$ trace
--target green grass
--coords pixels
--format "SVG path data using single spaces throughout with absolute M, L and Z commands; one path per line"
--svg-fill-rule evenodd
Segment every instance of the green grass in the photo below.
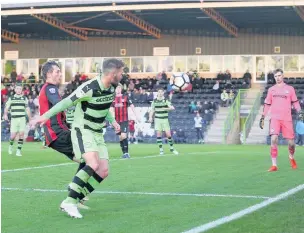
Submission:
M 2 233 L 83 233 L 144 233 L 181 232 L 231 214 L 263 201 L 264 199 L 226 197 L 210 197 L 126 194 L 94 193 L 87 203 L 92 210 L 80 210 L 85 218 L 79 220 L 69 218 L 57 208 L 66 195 L 65 189 L 75 173 L 77 166 L 71 163 L 64 166 L 2 173 L 2 188 L 18 188 L 22 190 L 2 190 Z M 266 172 L 270 165 L 269 146 L 239 146 L 175 145 L 181 154 L 177 156 L 170 155 L 166 144 L 164 148 L 168 155 L 148 158 L 142 158 L 158 154 L 157 145 L 130 145 L 130 154 L 134 160 L 110 160 L 110 175 L 100 186 L 97 190 L 102 191 L 170 193 L 253 195 L 273 197 L 303 183 L 304 159 L 304 148 L 297 147 L 297 161 L 299 165 L 299 170 L 292 170 L 289 164 L 287 147 L 279 147 L 279 172 L 273 173 Z M 223 225 L 209 231 L 215 233 L 224 232 L 295 233 L 304 232 L 303 190 L 295 195 L 275 203 L 240 219 Z M 23 150 L 23 157 L 7 156 L 7 143 L 2 143 L 2 170 L 50 165 L 71 162 L 64 157 L 51 149 L 40 149 L 41 144 L 31 143 L 25 143 Z M 121 154 L 119 144 L 109 144 L 110 159 L 118 159 Z M 62 192 L 38 192 L 30 189 L 46 189 L 65 190 Z

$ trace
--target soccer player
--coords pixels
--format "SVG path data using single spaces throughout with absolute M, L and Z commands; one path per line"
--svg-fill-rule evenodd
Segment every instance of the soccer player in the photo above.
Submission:
M 175 109 L 171 104 L 171 102 L 170 102 L 164 98 L 164 92 L 163 88 L 158 90 L 157 98 L 153 100 L 149 117 L 149 122 L 153 122 L 153 115 L 155 112 L 155 130 L 157 134 L 157 143 L 159 147 L 160 151 L 160 155 L 163 155 L 164 153 L 162 145 L 162 137 L 163 131 L 165 131 L 168 141 L 170 145 L 170 151 L 176 155 L 178 155 L 178 152 L 174 149 L 173 145 L 173 141 L 171 136 L 170 125 L 168 119 L 168 112 L 171 111 Z
M 71 139 L 71 131 L 69 130 L 64 112 L 60 112 L 53 116 L 43 125 L 42 129 L 44 133 L 45 141 L 45 145 L 65 155 L 70 159 L 80 164 L 79 165 L 77 172 L 85 166 L 85 162 L 78 159 L 75 156 Z M 45 80 L 45 83 L 41 89 L 39 96 L 39 107 L 40 115 L 42 115 L 50 109 L 59 102 L 61 101 L 61 97 L 59 94 L 58 86 L 60 85 L 61 81 L 62 74 L 58 64 L 54 61 L 47 61 L 42 67 L 41 71 L 42 75 Z M 85 209 L 88 209 L 88 207 L 83 205 L 83 199 L 82 202 L 78 204 L 78 207 Z
M 28 106 L 28 99 L 24 96 L 22 94 L 22 86 L 17 84 L 14 90 L 15 90 L 15 94 L 9 98 L 7 102 L 5 107 L 3 119 L 8 121 L 8 112 L 10 108 L 11 116 L 11 124 L 10 133 L 11 131 L 10 139 L 10 143 L 9 147 L 8 152 L 11 155 L 13 152 L 13 144 L 16 136 L 19 134 L 18 147 L 17 146 L 16 156 L 22 156 L 21 151 L 24 139 L 24 133 L 26 125 L 26 113 L 30 122 L 31 120 L 31 115 L 30 110 Z
M 288 85 L 283 82 L 284 77 L 283 70 L 279 69 L 274 71 L 274 77 L 276 81 L 276 85 L 272 86 L 268 91 L 267 96 L 265 100 L 264 110 L 262 116 L 260 120 L 260 128 L 263 129 L 264 125 L 264 119 L 270 108 L 271 110 L 271 118 L 270 122 L 269 133 L 271 136 L 271 149 L 272 167 L 267 171 L 272 172 L 278 170 L 277 164 L 278 148 L 278 137 L 281 131 L 284 138 L 288 139 L 290 165 L 294 169 L 298 168 L 294 157 L 295 150 L 294 133 L 291 111 L 292 104 L 298 113 L 301 113 L 301 108 L 297 98 L 293 87 Z
M 120 127 L 119 137 L 120 141 L 120 144 L 122 152 L 123 153 L 122 158 L 130 158 L 130 156 L 128 150 L 128 131 L 129 126 L 128 119 L 128 107 L 130 107 L 136 118 L 135 108 L 132 102 L 129 98 L 128 95 L 123 95 L 122 92 L 122 88 L 120 85 L 116 87 L 116 94 L 115 98 L 111 107 L 111 112 L 115 112 L 115 120 L 119 123 Z
M 114 99 L 115 89 L 122 77 L 124 63 L 116 59 L 109 59 L 103 62 L 103 72 L 102 76 L 98 76 L 82 84 L 69 96 L 61 101 L 38 118 L 37 123 L 44 124 L 53 116 L 76 104 L 74 119 L 71 132 L 72 136 L 73 149 L 76 157 L 84 159 L 86 164 L 75 176 L 70 186 L 70 190 L 66 199 L 61 203 L 60 208 L 70 216 L 76 218 L 83 218 L 77 207 L 77 203 L 85 196 L 94 191 L 95 187 L 100 183 L 108 176 L 109 170 L 108 157 L 109 159 L 107 148 L 103 138 L 102 129 L 105 124 L 105 120 L 108 120 L 113 126 L 117 134 L 120 130 L 120 127 L 109 110 Z

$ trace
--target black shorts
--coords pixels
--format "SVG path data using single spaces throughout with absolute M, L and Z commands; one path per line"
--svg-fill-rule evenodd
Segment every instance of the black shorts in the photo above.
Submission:
M 128 131 L 129 128 L 129 124 L 128 121 L 122 121 L 124 122 L 119 122 L 121 133 L 128 133 L 129 129 Z
M 66 130 L 59 134 L 56 140 L 52 142 L 49 146 L 50 147 L 55 150 L 65 155 L 70 159 L 73 160 L 74 155 L 72 143 L 71 138 L 71 132 L 70 130 Z

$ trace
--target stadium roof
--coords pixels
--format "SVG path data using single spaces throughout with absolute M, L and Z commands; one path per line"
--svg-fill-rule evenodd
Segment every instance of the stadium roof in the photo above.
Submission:
M 192 35 L 198 35 L 237 36 L 238 30 L 253 30 L 257 33 L 262 33 L 274 31 L 279 28 L 280 34 L 285 31 L 289 34 L 303 32 L 304 24 L 304 0 L 268 1 L 259 0 L 255 1 L 210 1 L 206 0 L 202 3 L 198 1 L 135 1 L 124 1 L 120 0 L 104 1 L 51 1 L 46 0 L 33 3 L 27 3 L 35 0 L 28 0 L 18 4 L 2 4 L 1 20 L 1 27 L 9 32 L 2 38 L 10 42 L 10 32 L 17 33 L 20 38 L 85 40 L 91 37 L 114 36 L 124 37 L 129 36 L 135 37 L 158 38 L 163 34 Z

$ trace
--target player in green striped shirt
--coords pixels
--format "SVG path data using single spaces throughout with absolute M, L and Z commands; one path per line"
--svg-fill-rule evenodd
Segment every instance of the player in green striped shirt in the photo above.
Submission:
M 175 109 L 172 105 L 170 101 L 166 100 L 164 97 L 164 90 L 160 89 L 161 90 L 158 90 L 157 98 L 153 100 L 149 117 L 149 122 L 152 122 L 153 115 L 155 112 L 155 130 L 157 134 L 157 143 L 159 147 L 160 151 L 160 155 L 163 155 L 164 153 L 162 145 L 162 138 L 163 130 L 166 134 L 168 142 L 170 145 L 170 151 L 176 155 L 178 155 L 178 152 L 174 149 L 173 145 L 173 141 L 171 135 L 170 126 L 168 118 L 168 112 L 173 110 Z
M 78 171 L 69 186 L 70 190 L 67 198 L 61 203 L 60 208 L 70 216 L 76 218 L 83 218 L 77 208 L 77 203 L 87 195 L 93 191 L 97 185 L 105 179 L 108 175 L 109 170 L 108 159 L 108 151 L 103 137 L 102 130 L 105 125 L 106 120 L 112 124 L 116 132 L 120 132 L 120 127 L 109 110 L 114 98 L 116 85 L 121 81 L 124 66 L 123 62 L 117 59 L 109 59 L 103 62 L 103 74 L 86 82 L 81 85 L 69 96 L 58 103 L 36 120 L 37 123 L 42 123 L 42 125 L 51 117 L 74 105 L 76 105 L 71 132 L 71 137 L 73 145 L 73 150 L 77 159 L 84 159 L 86 164 L 82 169 Z
M 30 110 L 28 106 L 28 99 L 24 96 L 22 94 L 22 86 L 20 85 L 16 85 L 15 89 L 15 94 L 9 98 L 7 102 L 5 107 L 3 119 L 8 121 L 8 114 L 9 108 L 11 114 L 10 143 L 8 153 L 11 155 L 13 152 L 13 144 L 16 136 L 19 134 L 18 147 L 17 146 L 16 156 L 22 156 L 21 151 L 24 139 L 24 133 L 26 126 L 26 113 L 30 121 L 31 119 L 31 115 Z

